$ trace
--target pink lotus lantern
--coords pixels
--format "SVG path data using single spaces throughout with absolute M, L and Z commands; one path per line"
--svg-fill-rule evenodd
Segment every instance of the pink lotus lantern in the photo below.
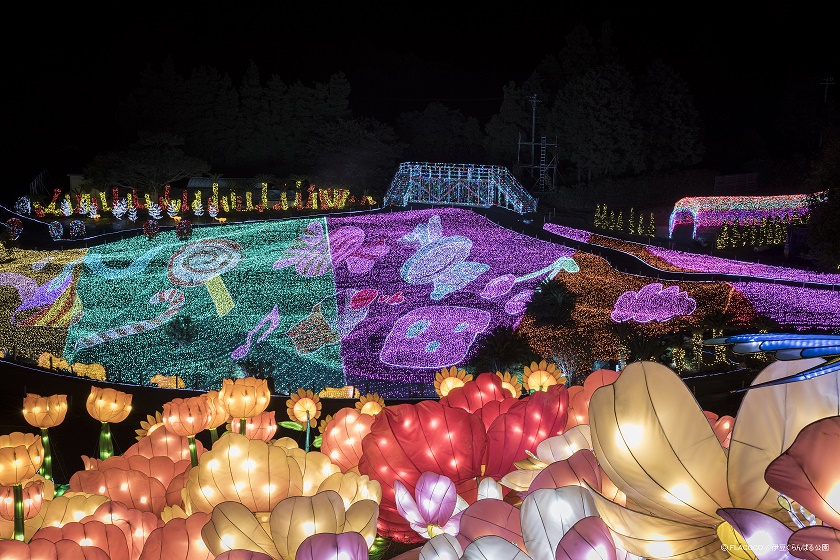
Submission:
M 178 397 L 163 405 L 163 415 L 162 420 L 165 427 L 175 434 L 187 438 L 192 466 L 198 466 L 195 435 L 208 428 L 211 420 L 210 405 L 205 395 L 183 399 Z
M 158 480 L 138 470 L 126 470 L 119 468 L 107 468 L 103 470 L 92 470 L 78 471 L 71 476 L 69 483 L 70 491 L 104 495 L 115 501 L 119 501 L 133 508 L 159 515 L 166 505 L 166 487 Z
M 267 442 L 271 441 L 274 437 L 277 431 L 278 427 L 275 417 L 275 410 L 263 412 L 258 415 L 245 419 L 245 426 L 244 435 L 249 439 L 255 439 Z M 242 434 L 243 432 L 240 426 L 240 418 L 231 418 L 227 430 Z
M 486 372 L 480 374 L 474 379 L 467 382 L 462 386 L 453 388 L 444 396 L 440 398 L 441 404 L 462 408 L 470 412 L 475 412 L 491 401 L 501 401 L 507 398 L 512 398 L 509 393 L 502 388 L 502 379 L 494 373 Z
M 214 556 L 207 547 L 201 537 L 201 530 L 211 517 L 209 513 L 195 512 L 187 518 L 174 518 L 154 530 L 147 539 L 141 556 L 141 560 L 213 560 Z
M 463 499 L 459 499 L 455 485 L 447 477 L 431 472 L 424 472 L 417 481 L 415 492 L 415 496 L 398 480 L 394 482 L 394 488 L 397 510 L 409 523 L 412 529 L 425 539 L 430 539 L 439 534 L 446 533 L 455 536 L 459 533 L 460 514 L 467 505 Z
M 21 499 L 23 508 L 23 519 L 30 519 L 38 514 L 42 506 L 44 495 L 44 484 L 43 480 L 31 479 L 22 485 Z M 13 486 L 0 486 L 0 517 L 7 520 L 12 521 L 15 519 L 15 509 L 14 490 Z
M 825 526 L 814 526 L 800 529 L 794 532 L 787 541 L 788 549 L 796 551 L 798 557 L 807 560 L 836 560 L 836 550 L 840 549 L 840 530 Z
M 0 557 L 4 560 L 40 560 L 44 559 L 67 560 L 111 560 L 106 551 L 91 545 L 82 546 L 75 542 L 67 539 L 56 542 L 44 539 L 34 539 L 28 543 L 14 540 L 0 540 Z
M 329 456 L 331 461 L 340 467 L 343 472 L 358 470 L 358 464 L 362 454 L 362 442 L 364 438 L 371 430 L 372 425 L 376 416 L 362 413 L 353 408 L 346 407 L 337 411 L 334 417 L 327 422 L 322 433 L 321 452 Z
M 91 520 L 85 523 L 79 522 L 71 522 L 59 527 L 49 526 L 40 528 L 32 538 L 32 542 L 39 539 L 51 541 L 58 546 L 61 540 L 71 540 L 85 547 L 91 546 L 103 550 L 109 560 L 130 560 L 131 558 L 128 544 L 122 530 L 116 525 L 95 520 Z

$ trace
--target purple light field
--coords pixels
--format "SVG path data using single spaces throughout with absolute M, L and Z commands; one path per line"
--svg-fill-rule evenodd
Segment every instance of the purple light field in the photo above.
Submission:
M 806 288 L 762 282 L 732 282 L 732 286 L 746 297 L 759 313 L 776 321 L 784 327 L 790 327 L 800 330 L 807 330 L 819 324 L 822 328 L 840 328 L 840 291 Z
M 381 394 L 408 393 L 416 383 L 416 390 L 430 387 L 436 373 L 469 357 L 471 347 L 477 337 L 501 325 L 516 325 L 524 312 L 523 302 L 540 281 L 554 273 L 566 274 L 575 269 L 572 248 L 540 240 L 505 229 L 473 212 L 460 209 L 439 208 L 386 214 L 347 216 L 327 219 L 330 236 L 341 228 L 358 228 L 372 248 L 370 267 L 336 266 L 335 277 L 340 326 L 342 359 L 347 383 L 364 392 L 377 391 Z

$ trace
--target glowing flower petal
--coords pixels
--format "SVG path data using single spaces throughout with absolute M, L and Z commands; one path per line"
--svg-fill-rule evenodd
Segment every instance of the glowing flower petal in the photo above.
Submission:
M 451 535 L 445 533 L 436 536 L 429 540 L 421 549 L 419 555 L 419 560 L 461 560 L 463 550 L 457 539 Z
M 584 517 L 573 525 L 561 539 L 555 552 L 555 560 L 617 560 L 617 551 L 609 529 L 598 516 Z
M 529 555 L 535 558 L 551 558 L 561 539 L 571 527 L 581 519 L 597 514 L 593 500 L 588 490 L 577 486 L 567 486 L 562 488 L 537 490 L 525 498 L 520 509 L 522 534 Z
M 367 543 L 359 533 L 352 532 L 339 534 L 321 533 L 310 536 L 302 542 L 295 555 L 295 560 L 321 560 L 329 558 L 334 558 L 344 560 L 368 560 L 369 556 Z

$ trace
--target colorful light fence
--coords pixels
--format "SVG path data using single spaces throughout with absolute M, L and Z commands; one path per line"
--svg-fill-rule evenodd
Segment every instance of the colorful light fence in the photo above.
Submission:
M 672 237 L 676 226 L 689 223 L 693 224 L 692 238 L 696 238 L 698 229 L 702 227 L 719 227 L 726 223 L 754 224 L 764 218 L 782 220 L 788 220 L 807 215 L 809 211 L 809 202 L 815 197 L 819 197 L 824 193 L 817 193 L 812 195 L 804 194 L 769 196 L 730 196 L 708 197 L 684 197 L 675 204 L 669 220 L 669 237 Z
M 403 162 L 399 167 L 385 196 L 384 204 L 394 204 L 405 206 L 411 202 L 446 205 L 466 205 L 483 207 L 498 206 L 509 209 L 521 214 L 536 211 L 537 202 L 505 167 L 465 164 Z

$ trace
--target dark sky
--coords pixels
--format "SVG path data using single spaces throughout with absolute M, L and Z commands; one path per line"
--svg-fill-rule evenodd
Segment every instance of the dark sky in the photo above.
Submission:
M 456 4 L 344 2 L 207 2 L 198 5 L 190 2 L 110 4 L 94 8 L 77 4 L 28 3 L 18 18 L 7 20 L 8 32 L 3 39 L 7 56 L 7 112 L 14 140 L 10 161 L 15 189 L 24 189 L 37 172 L 55 162 L 73 161 L 77 154 L 110 147 L 115 137 L 113 118 L 115 104 L 138 85 L 140 73 L 147 64 L 159 65 L 170 53 L 183 75 L 199 64 L 211 65 L 239 80 L 250 59 L 257 63 L 264 78 L 278 74 L 286 83 L 324 81 L 334 72 L 343 71 L 351 81 L 351 108 L 383 119 L 437 100 L 484 120 L 498 110 L 504 83 L 524 80 L 545 55 L 558 53 L 564 45 L 564 36 L 578 23 L 586 24 L 596 38 L 603 20 L 611 22 L 620 56 L 631 65 L 661 57 L 687 80 L 705 120 L 720 127 L 733 122 L 760 121 L 774 104 L 786 81 L 800 84 L 813 97 L 803 102 L 822 102 L 822 78 L 838 71 L 836 28 L 823 3 L 772 2 L 749 8 L 743 2 L 713 3 L 599 2 L 509 3 L 498 9 L 490 2 L 471 10 L 455 8 Z

